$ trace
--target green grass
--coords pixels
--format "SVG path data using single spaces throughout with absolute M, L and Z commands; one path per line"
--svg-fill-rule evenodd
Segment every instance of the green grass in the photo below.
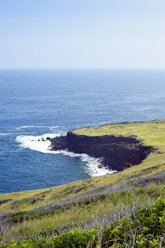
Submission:
M 32 212 L 28 212 L 24 213 L 20 212 L 13 214 L 12 213 L 10 222 L 13 226 L 6 233 L 6 228 L 1 234 L 3 242 L 9 242 L 13 239 L 18 240 L 18 238 L 22 240 L 25 239 L 29 239 L 34 236 L 34 234 L 41 236 L 46 233 L 51 235 L 57 232 L 68 230 L 75 227 L 81 227 L 85 226 L 92 227 L 96 224 L 101 226 L 108 225 L 108 223 L 115 219 L 118 220 L 120 214 L 122 218 L 123 216 L 129 213 L 131 214 L 133 210 L 137 209 L 146 204 L 147 203 L 153 203 L 158 197 L 162 197 L 165 193 L 165 185 L 151 184 L 144 188 L 140 188 L 136 187 L 131 191 L 127 191 L 117 192 L 110 194 L 106 194 L 101 197 L 96 196 L 87 201 L 83 201 L 83 202 L 75 205 L 69 204 L 66 209 L 63 207 L 60 209 L 50 212 L 44 213 Z
M 156 121 L 138 122 L 126 123 L 105 125 L 97 127 L 92 127 L 82 128 L 77 130 L 73 130 L 72 132 L 78 135 L 97 136 L 108 135 L 121 136 L 128 137 L 133 136 L 140 140 L 142 140 L 143 144 L 152 146 L 157 147 L 161 152 L 165 151 L 165 120 L 154 120 Z
M 0 222 L 0 244 L 4 242 L 10 243 L 13 239 L 17 241 L 21 241 L 25 239 L 30 240 L 34 237 L 38 237 L 42 238 L 46 236 L 49 239 L 58 233 L 65 232 L 73 228 L 92 229 L 97 226 L 107 228 L 111 222 L 121 220 L 125 215 L 128 216 L 132 215 L 134 211 L 149 203 L 153 203 L 157 198 L 165 196 L 165 183 L 162 179 L 162 174 L 165 169 L 165 120 L 159 121 L 104 125 L 100 127 L 91 127 L 72 131 L 80 135 L 88 135 L 92 136 L 103 135 L 128 136 L 136 136 L 137 139 L 141 140 L 143 144 L 155 147 L 157 150 L 153 152 L 139 165 L 133 166 L 118 173 L 97 177 L 87 179 L 60 186 L 44 189 L 35 190 L 6 194 L 0 194 L 0 211 L 6 217 L 5 221 Z M 151 181 L 153 175 L 157 175 L 157 181 Z M 45 211 L 40 210 L 41 206 Z M 150 180 L 147 184 L 145 180 Z
M 29 240 L 22 242 L 15 242 L 14 239 L 10 245 L 5 244 L 0 247 L 7 248 L 20 248 L 18 247 L 45 248 L 71 248 L 75 247 L 86 248 L 86 247 L 91 248 L 99 247 L 106 248 L 110 247 L 115 248 L 123 248 L 127 247 L 142 248 L 156 248 L 165 247 L 165 200 L 159 198 L 155 204 L 149 205 L 133 213 L 130 218 L 124 217 L 122 220 L 113 222 L 109 226 L 105 227 L 96 227 L 90 230 L 76 229 L 53 236 L 49 239 L 47 236 L 43 237 L 34 237 Z
M 157 149 L 156 151 L 151 153 L 141 164 L 137 166 L 133 166 L 133 167 L 126 170 L 126 173 L 137 173 L 138 171 L 143 169 L 157 166 L 161 169 L 165 169 L 165 120 L 154 120 L 156 121 L 140 122 L 127 123 L 117 124 L 113 124 L 105 125 L 98 127 L 94 127 L 82 128 L 77 130 L 73 130 L 73 134 L 74 133 L 78 135 L 97 136 L 108 135 L 120 136 L 129 137 L 135 137 L 139 140 L 145 145 L 150 146 L 152 146 Z M 125 174 L 125 172 L 122 173 Z

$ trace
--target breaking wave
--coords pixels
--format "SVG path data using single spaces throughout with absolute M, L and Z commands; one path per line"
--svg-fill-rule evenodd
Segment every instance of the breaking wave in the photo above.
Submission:
M 62 150 L 52 151 L 51 148 L 51 142 L 47 139 L 48 137 L 52 138 L 60 136 L 61 135 L 49 133 L 48 134 L 44 134 L 39 136 L 35 136 L 25 135 L 17 136 L 16 139 L 17 142 L 20 143 L 20 147 L 27 148 L 43 153 L 60 154 L 62 154 L 66 156 L 75 157 L 79 157 L 84 164 L 85 164 L 84 169 L 90 176 L 99 176 L 107 174 L 111 174 L 117 171 L 110 170 L 107 168 L 101 166 L 100 159 L 93 158 L 86 154 L 81 154 L 70 152 L 66 150 Z
M 16 128 L 16 130 L 19 130 L 31 128 L 48 128 L 49 130 L 53 130 L 58 128 L 61 126 L 44 126 L 46 125 L 40 126 L 36 126 L 30 125 L 28 126 L 21 126 Z
M 0 133 L 0 136 L 4 136 L 9 135 L 12 133 Z

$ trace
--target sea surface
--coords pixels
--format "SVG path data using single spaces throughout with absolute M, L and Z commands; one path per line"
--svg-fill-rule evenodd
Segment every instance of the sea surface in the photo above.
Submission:
M 0 70 L 0 193 L 11 192 L 50 187 L 63 184 L 74 181 L 113 172 L 105 168 L 98 168 L 99 161 L 84 154 L 76 154 L 65 151 L 50 152 L 50 141 L 44 141 L 49 136 L 53 137 L 66 134 L 70 130 L 88 126 L 95 126 L 112 123 L 135 121 L 144 121 L 165 118 L 165 70 Z

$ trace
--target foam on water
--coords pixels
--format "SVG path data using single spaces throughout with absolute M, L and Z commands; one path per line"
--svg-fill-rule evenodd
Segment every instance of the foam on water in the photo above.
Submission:
M 32 150 L 38 151 L 44 153 L 51 153 L 50 147 L 51 143 L 50 141 L 46 139 L 48 137 L 53 138 L 58 136 L 60 135 L 50 134 L 45 134 L 38 136 L 24 135 L 18 136 L 16 137 L 16 141 L 19 142 L 21 147 L 28 148 Z
M 19 126 L 21 127 L 17 127 L 16 130 L 20 130 L 28 128 L 34 128 L 36 126 Z
M 46 125 L 40 126 L 36 126 L 30 125 L 28 126 L 21 126 L 16 128 L 16 130 L 20 130 L 30 128 L 47 128 L 51 130 L 61 127 L 59 126 L 44 126 Z
M 107 174 L 111 174 L 117 171 L 109 170 L 108 168 L 102 167 L 100 163 L 100 159 L 98 159 L 91 157 L 86 154 L 81 154 L 70 152 L 66 150 L 62 150 L 52 151 L 51 148 L 51 143 L 48 139 L 47 141 L 47 137 L 53 138 L 61 135 L 57 134 L 55 134 L 49 133 L 51 134 L 45 134 L 38 136 L 23 135 L 19 136 L 16 137 L 16 141 L 20 143 L 20 147 L 27 148 L 40 152 L 45 153 L 58 154 L 62 154 L 66 156 L 74 157 L 78 157 L 82 160 L 81 161 L 85 163 L 84 170 L 91 176 L 99 176 Z
M 9 135 L 12 133 L 0 133 L 0 136 L 4 136 Z

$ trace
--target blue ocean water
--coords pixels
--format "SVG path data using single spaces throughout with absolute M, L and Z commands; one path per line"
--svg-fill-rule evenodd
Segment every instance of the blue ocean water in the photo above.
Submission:
M 87 156 L 76 156 L 75 154 L 59 153 L 52 153 L 48 151 L 48 146 L 47 142 L 43 142 L 43 137 L 61 135 L 72 129 L 88 126 L 119 122 L 161 119 L 165 118 L 165 70 L 0 70 L 0 193 L 11 192 L 41 188 L 50 187 L 90 177 L 91 176 L 103 174 L 108 172 L 97 169 L 97 161 Z

